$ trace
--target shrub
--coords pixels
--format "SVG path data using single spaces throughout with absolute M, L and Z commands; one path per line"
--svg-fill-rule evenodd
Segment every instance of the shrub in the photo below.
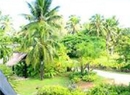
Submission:
M 19 76 L 23 76 L 24 63 L 22 62 L 18 62 L 20 63 L 16 65 L 14 70 L 15 74 Z
M 87 95 L 85 93 L 80 90 L 77 89 L 73 91 L 74 90 L 70 90 L 67 88 L 60 86 L 56 85 L 58 86 L 47 86 L 40 88 L 39 89 L 36 95 Z
M 55 71 L 53 66 L 48 67 L 50 66 L 47 67 L 46 65 L 44 72 L 44 77 L 47 78 L 51 78 L 55 76 L 56 74 L 57 76 L 57 71 Z
M 96 86 L 89 91 L 88 94 L 89 95 L 129 95 L 130 91 L 130 86 L 118 85 L 102 84 L 101 84 L 97 86 Z
M 121 67 L 120 70 L 124 72 L 130 72 L 130 64 L 128 64 L 126 65 Z
M 70 79 L 73 79 L 75 76 L 81 78 L 82 76 L 80 72 L 75 72 L 70 74 Z
M 97 77 L 96 73 L 91 71 L 92 72 L 87 73 L 89 72 L 86 72 L 81 75 L 81 73 L 80 72 L 76 72 L 70 75 L 70 80 L 71 78 L 72 82 L 77 83 L 82 80 L 83 81 L 90 82 L 94 82 L 97 78 Z
M 81 78 L 77 76 L 75 76 L 71 79 L 73 83 L 77 83 L 82 80 L 81 79 Z
M 56 72 L 54 70 L 50 70 L 50 71 L 44 73 L 44 77 L 47 78 L 53 78 L 56 74 Z
M 73 91 L 72 90 L 71 95 L 86 95 L 86 93 L 79 89 L 77 89 Z
M 98 76 L 94 75 L 89 74 L 91 75 L 86 75 L 82 77 L 82 80 L 88 82 L 92 82 L 96 80 L 98 78 L 96 77 Z
M 38 90 L 38 91 L 37 95 L 70 95 L 69 92 L 69 90 L 68 89 L 61 86 L 46 86 L 42 88 Z
M 13 73 L 10 67 L 5 66 L 7 65 L 1 64 L 0 66 L 0 70 L 3 72 L 6 77 L 8 77 L 12 75 L 13 75 Z
M 71 79 L 73 83 L 77 83 L 83 79 L 81 79 L 82 75 L 81 76 L 80 72 L 76 72 L 71 74 L 70 75 L 70 79 Z
M 25 76 L 24 70 L 25 72 L 25 63 L 22 62 L 18 62 L 20 63 L 16 65 L 14 70 L 15 74 L 22 77 Z M 39 72 L 39 71 L 34 69 L 34 68 L 31 64 L 27 66 L 27 76 L 30 77 L 34 77 L 38 76 Z

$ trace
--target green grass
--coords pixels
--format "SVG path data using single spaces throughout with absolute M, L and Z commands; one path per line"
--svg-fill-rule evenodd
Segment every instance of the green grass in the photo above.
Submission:
M 41 81 L 42 80 L 37 79 L 33 79 L 19 80 L 18 81 L 17 87 L 16 87 L 18 94 L 23 95 L 34 95 L 35 92 L 36 94 L 37 89 L 36 88 L 48 85 L 57 85 L 68 86 L 70 82 L 70 80 L 66 77 L 56 77 L 49 79 L 45 79 Z

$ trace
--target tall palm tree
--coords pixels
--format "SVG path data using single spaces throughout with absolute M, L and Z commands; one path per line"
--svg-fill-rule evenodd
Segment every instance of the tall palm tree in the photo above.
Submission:
M 91 34 L 93 34 L 99 37 L 100 36 L 104 36 L 105 34 L 104 27 L 103 23 L 104 25 L 104 17 L 98 14 L 94 15 L 90 18 L 90 30 Z
M 12 45 L 12 36 L 8 34 L 12 34 L 10 33 L 14 32 L 14 30 L 12 26 L 11 19 L 8 15 L 3 15 L 0 11 L 0 59 L 3 59 L 3 63 L 5 63 L 9 58 L 9 56 L 11 56 L 13 50 Z
M 52 0 L 35 0 L 37 1 L 33 4 L 27 3 L 30 9 L 31 15 L 26 14 L 22 14 L 31 22 L 23 28 L 21 33 L 20 34 L 22 39 L 21 40 L 21 47 L 24 52 L 27 52 L 26 63 L 29 64 L 34 64 L 32 65 L 36 68 L 37 66 L 40 70 L 40 76 L 42 80 L 43 78 L 44 69 L 45 65 L 46 65 L 52 62 L 53 62 L 53 58 L 55 54 L 56 49 L 55 48 L 56 44 L 57 46 L 57 41 L 55 40 L 57 37 L 55 29 L 60 28 L 60 25 L 58 25 L 57 20 L 61 18 L 61 17 L 58 13 L 59 6 L 54 7 L 56 8 L 51 9 Z
M 117 36 L 116 38 L 117 35 L 120 30 L 118 27 L 119 24 L 117 19 L 116 21 L 116 19 L 114 15 L 112 18 L 108 18 L 105 20 L 104 27 L 106 28 L 104 28 L 106 32 L 106 47 L 109 53 L 112 54 L 114 47 L 114 43 L 115 43 L 117 39 L 116 40 Z
M 80 23 L 80 18 L 74 15 L 72 15 L 69 17 L 69 21 L 67 23 L 66 27 L 69 32 L 69 33 L 74 34 L 78 32 L 81 26 Z

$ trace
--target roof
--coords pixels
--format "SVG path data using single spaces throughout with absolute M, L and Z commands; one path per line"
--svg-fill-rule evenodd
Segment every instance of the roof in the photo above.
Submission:
M 3 94 L 2 95 L 16 95 L 16 93 L 13 89 L 9 82 L 8 82 L 6 78 L 2 72 L 1 70 L 0 72 L 0 90 Z M 1 93 L 0 94 L 1 95 Z
M 26 56 L 26 53 L 13 53 L 13 55 L 12 56 L 6 64 L 7 66 L 11 66 L 15 65 L 20 61 Z

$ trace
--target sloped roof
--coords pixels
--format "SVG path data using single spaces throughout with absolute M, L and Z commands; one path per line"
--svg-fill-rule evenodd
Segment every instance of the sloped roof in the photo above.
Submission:
M 13 53 L 13 55 L 12 56 L 6 64 L 7 66 L 11 66 L 15 65 L 20 61 L 26 56 L 26 53 Z
M 0 91 L 5 95 L 17 95 L 15 91 L 13 89 L 9 82 L 7 80 L 3 73 L 0 71 Z

